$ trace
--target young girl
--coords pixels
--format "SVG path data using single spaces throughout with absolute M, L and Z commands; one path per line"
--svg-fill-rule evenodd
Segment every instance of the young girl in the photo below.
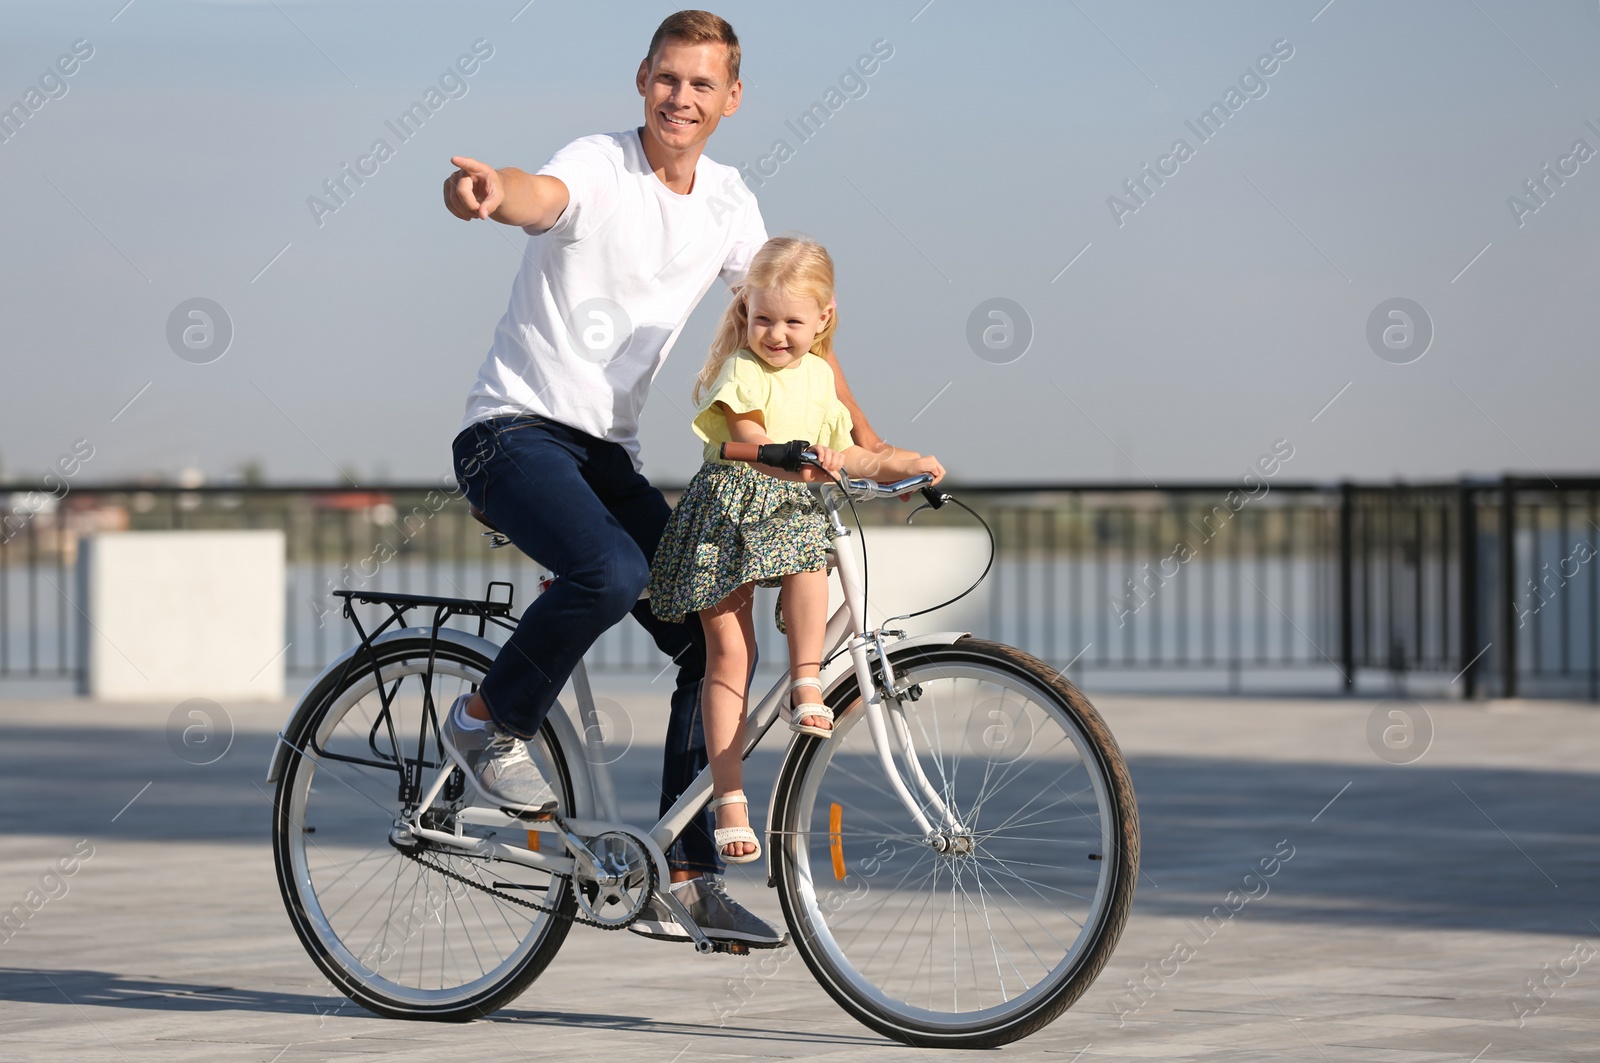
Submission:
M 762 854 L 741 787 L 747 683 L 756 648 L 752 616 L 753 585 L 779 586 L 790 657 L 790 704 L 782 713 L 793 731 L 828 738 L 833 712 L 822 703 L 819 671 L 827 613 L 826 552 L 833 533 L 806 483 L 828 479 L 828 472 L 896 479 L 925 472 L 943 475 L 938 460 L 902 451 L 887 457 L 852 446 L 850 414 L 836 396 L 829 356 L 837 321 L 832 260 L 820 244 L 782 236 L 768 241 L 754 257 L 746 280 L 721 319 L 709 358 L 696 383 L 694 432 L 705 442 L 704 461 L 669 520 L 654 559 L 649 591 L 652 610 L 665 620 L 680 620 L 687 612 L 699 612 L 707 643 L 707 670 L 702 696 L 703 721 L 713 781 L 716 844 L 726 861 L 745 864 Z M 797 473 L 720 458 L 722 442 L 779 443 L 795 439 L 809 440 L 827 474 L 810 466 Z

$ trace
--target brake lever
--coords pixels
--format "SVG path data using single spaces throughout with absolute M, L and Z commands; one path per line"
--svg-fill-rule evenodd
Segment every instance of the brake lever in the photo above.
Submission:
M 919 493 L 923 496 L 926 501 L 919 505 L 907 516 L 906 521 L 908 525 L 912 523 L 916 515 L 925 509 L 938 509 L 951 500 L 951 496 L 942 492 L 936 491 L 931 484 L 920 489 Z M 910 495 L 901 495 L 901 500 L 908 500 Z

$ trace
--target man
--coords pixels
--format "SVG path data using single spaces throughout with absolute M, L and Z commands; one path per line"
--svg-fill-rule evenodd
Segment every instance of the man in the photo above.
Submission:
M 678 625 L 659 621 L 639 597 L 670 508 L 639 472 L 638 418 L 652 380 L 696 304 L 719 275 L 729 286 L 738 283 L 767 234 L 754 199 L 734 169 L 703 157 L 704 143 L 741 102 L 740 47 L 731 25 L 711 13 L 690 10 L 671 15 L 658 27 L 635 79 L 645 105 L 645 124 L 627 132 L 582 138 L 562 149 L 535 175 L 458 156 L 444 186 L 445 205 L 458 219 L 489 219 L 523 228 L 532 238 L 452 450 L 467 498 L 522 550 L 558 575 L 548 591 L 531 603 L 476 694 L 459 698 L 440 730 L 445 746 L 478 791 L 500 804 L 539 813 L 555 808 L 555 796 L 521 741 L 534 736 L 578 660 L 600 634 L 630 611 L 679 666 L 665 749 L 661 807 L 664 812 L 707 763 L 698 708 L 705 648 L 697 617 Z M 675 895 L 710 937 L 767 947 L 782 945 L 784 936 L 726 895 L 718 879 L 722 866 L 705 812 L 668 852 Z M 688 936 L 654 900 L 631 929 L 652 937 L 687 940 Z M 857 444 L 887 450 L 862 415 L 834 362 L 837 391 L 854 418 Z

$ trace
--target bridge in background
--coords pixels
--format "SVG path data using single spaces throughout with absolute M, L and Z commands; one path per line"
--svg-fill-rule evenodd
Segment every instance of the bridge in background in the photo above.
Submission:
M 1195 484 L 1085 483 L 951 487 L 991 524 L 998 544 L 985 635 L 1026 648 L 1074 677 L 1127 688 L 1334 691 L 1385 688 L 1479 696 L 1600 697 L 1600 475 L 1421 483 L 1279 483 L 1270 478 Z M 540 570 L 514 550 L 488 551 L 453 485 L 181 485 L 129 484 L 88 485 L 0 484 L 0 678 L 75 678 L 85 663 L 76 544 L 85 533 L 124 530 L 281 528 L 288 548 L 286 660 L 290 674 L 313 674 L 352 641 L 330 591 L 346 586 L 480 597 L 489 579 L 512 580 L 525 602 Z M 637 625 L 625 623 L 604 636 L 594 654 L 600 671 L 657 673 L 666 662 Z M 909 506 L 862 506 L 870 564 L 871 526 L 903 519 Z M 950 509 L 918 515 L 918 524 L 956 525 L 971 518 Z M 781 644 L 769 629 L 762 634 L 766 661 L 783 660 Z

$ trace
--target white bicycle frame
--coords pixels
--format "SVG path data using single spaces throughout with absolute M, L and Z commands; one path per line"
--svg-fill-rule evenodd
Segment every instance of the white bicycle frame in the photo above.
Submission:
M 671 881 L 663 852 L 696 817 L 711 797 L 712 777 L 707 766 L 647 833 L 622 822 L 599 717 L 585 665 L 581 659 L 571 677 L 578 713 L 575 739 L 582 745 L 584 765 L 569 763 L 575 787 L 580 794 L 587 790 L 595 818 L 525 821 L 493 808 L 474 806 L 459 811 L 454 834 L 421 826 L 421 815 L 436 800 L 452 770 L 445 765 L 405 826 L 409 833 L 434 843 L 561 874 L 572 874 L 579 860 L 597 870 L 582 839 L 613 831 L 638 839 L 655 860 L 659 884 Z M 855 551 L 839 547 L 853 535 L 841 520 L 839 488 L 822 484 L 822 502 L 837 541 L 830 549 L 831 565 L 840 577 L 844 601 L 826 622 L 824 660 L 843 644 L 848 658 L 837 659 L 822 674 L 824 691 L 831 691 L 853 670 L 863 696 L 861 709 L 886 780 L 924 836 L 965 830 L 924 772 L 917 756 L 889 654 L 889 647 L 953 643 L 967 632 L 943 632 L 907 638 L 904 633 L 865 628 L 867 607 Z M 747 715 L 746 759 L 776 721 L 788 688 L 787 671 Z M 464 835 L 463 828 L 467 825 L 525 829 L 531 834 L 528 848 Z M 576 856 L 547 852 L 534 842 L 533 833 L 557 833 Z M 865 481 L 849 481 L 853 490 L 879 496 L 901 492 Z M 588 811 L 581 795 L 576 812 Z

